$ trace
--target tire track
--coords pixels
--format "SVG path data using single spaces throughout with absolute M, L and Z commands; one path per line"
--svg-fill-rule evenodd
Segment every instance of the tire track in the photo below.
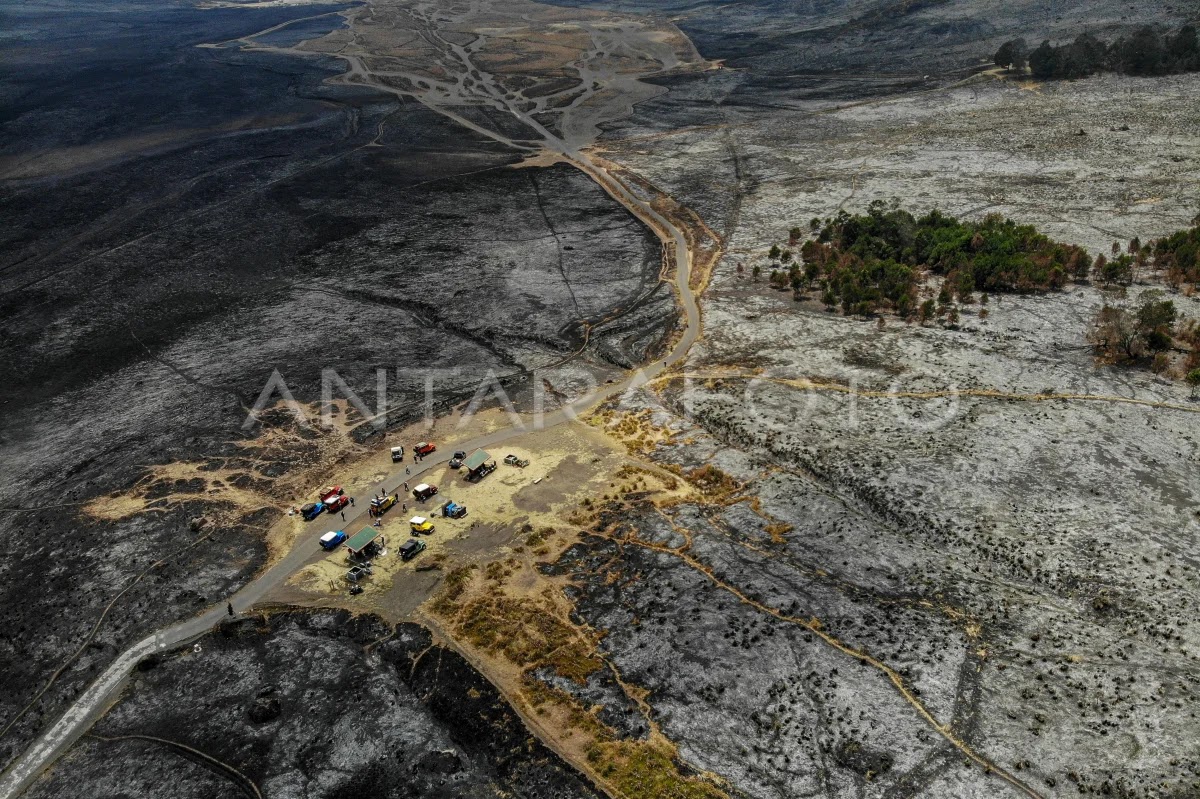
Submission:
M 229 779 L 237 785 L 241 792 L 251 799 L 263 799 L 263 795 L 255 782 L 233 766 L 188 745 L 159 737 L 141 734 L 128 734 L 113 736 L 105 736 L 94 733 L 88 733 L 88 737 L 107 743 L 126 741 L 144 741 L 162 745 L 191 761 L 196 762 L 213 772 Z

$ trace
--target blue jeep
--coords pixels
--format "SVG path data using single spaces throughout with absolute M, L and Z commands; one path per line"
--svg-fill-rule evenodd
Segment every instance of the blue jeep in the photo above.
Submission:
M 323 549 L 328 550 L 333 550 L 343 543 L 347 538 L 346 532 L 340 531 L 329 531 L 320 538 L 320 543 Z

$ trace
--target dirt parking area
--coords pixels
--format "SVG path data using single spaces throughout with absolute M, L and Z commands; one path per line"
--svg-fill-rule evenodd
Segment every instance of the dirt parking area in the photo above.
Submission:
M 464 472 L 442 464 L 409 482 L 410 489 L 419 481 L 438 486 L 438 493 L 425 502 L 416 502 L 410 494 L 383 517 L 381 530 L 386 543 L 383 553 L 372 562 L 373 572 L 363 583 L 364 593 L 350 596 L 346 573 L 351 564 L 344 549 L 302 570 L 271 596 L 272 601 L 308 606 L 336 607 L 373 611 L 396 621 L 410 618 L 419 605 L 435 593 L 445 573 L 461 565 L 486 563 L 511 556 L 531 530 L 557 527 L 587 497 L 603 492 L 621 467 L 629 461 L 627 453 L 594 427 L 581 424 L 569 424 L 531 434 L 487 450 L 497 463 L 496 470 L 476 483 L 466 480 Z M 411 536 L 410 519 L 420 514 L 434 522 L 434 532 L 419 537 L 428 548 L 410 561 L 402 561 L 397 548 Z M 472 438 L 494 426 L 495 420 L 486 415 L 451 435 L 453 419 L 441 423 L 447 434 L 446 443 L 439 443 L 439 450 L 455 451 L 455 439 Z M 364 464 L 346 485 L 357 487 L 378 477 L 378 469 L 386 473 L 391 461 L 385 448 L 378 458 Z M 457 520 L 441 516 L 441 507 L 450 500 L 467 507 L 467 515 Z M 503 463 L 509 453 L 530 463 L 523 468 Z M 346 531 L 351 536 L 364 526 L 361 522 Z

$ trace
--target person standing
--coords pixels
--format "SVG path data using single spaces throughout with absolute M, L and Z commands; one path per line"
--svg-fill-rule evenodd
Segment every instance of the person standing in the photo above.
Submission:
M 227 609 L 229 617 L 234 617 L 234 609 L 231 602 L 227 602 Z

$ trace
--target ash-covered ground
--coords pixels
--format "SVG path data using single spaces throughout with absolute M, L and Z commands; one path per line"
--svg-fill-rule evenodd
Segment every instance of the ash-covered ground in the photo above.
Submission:
M 1142 22 L 1178 24 L 1188 11 L 1155 4 L 745 3 L 674 6 L 586 2 L 587 10 L 668 15 L 721 70 L 663 76 L 625 120 L 607 120 L 597 151 L 696 213 L 722 238 L 722 255 L 703 300 L 704 336 L 679 374 L 634 393 L 602 414 L 615 438 L 639 429 L 629 448 L 677 474 L 686 491 L 598 502 L 577 543 L 516 589 L 570 605 L 559 627 L 577 626 L 603 666 L 581 683 L 543 669 L 531 676 L 569 697 L 619 741 L 663 743 L 689 785 L 741 797 L 1187 797 L 1200 791 L 1195 541 L 1200 529 L 1200 416 L 1185 387 L 1138 370 L 1096 365 L 1084 339 L 1091 316 L 1104 302 L 1131 303 L 1152 284 L 1135 285 L 1123 297 L 1085 284 L 1045 296 L 992 296 L 986 310 L 966 305 L 958 329 L 841 318 L 748 277 L 791 227 L 879 200 L 975 218 L 994 210 L 1098 253 L 1138 235 L 1144 240 L 1181 228 L 1197 211 L 1197 79 L 1102 77 L 1040 86 L 973 74 L 1004 39 L 1123 33 Z M 350 86 L 321 84 L 342 66 L 239 50 L 190 48 L 262 29 L 303 9 L 207 12 L 187 46 L 185 25 L 137 69 L 66 65 L 55 90 L 21 94 L 28 109 L 6 118 L 5 191 L 4 350 L 29 379 L 5 393 L 6 505 L 4 533 L 44 536 L 5 560 L 5 660 L 15 663 L 5 718 L 25 704 L 65 655 L 92 641 L 52 691 L 3 737 L 6 759 L 133 635 L 209 604 L 249 578 L 264 555 L 258 531 L 279 511 L 232 515 L 203 539 L 186 522 L 211 506 L 178 502 L 188 485 L 161 483 L 162 509 L 105 524 L 80 516 L 78 504 L 132 485 L 146 465 L 204 458 L 261 494 L 313 462 L 302 446 L 268 439 L 249 456 L 229 442 L 270 370 L 277 366 L 303 400 L 316 398 L 321 365 L 369 386 L 376 368 L 436 363 L 507 375 L 561 360 L 580 346 L 586 323 L 632 307 L 588 359 L 601 370 L 643 361 L 673 319 L 669 292 L 658 285 L 659 244 L 587 179 L 565 167 L 509 170 L 517 154 L 428 110 Z M 242 772 L 270 794 L 405 790 L 416 796 L 516 791 L 527 768 L 566 795 L 590 795 L 536 746 L 512 755 L 514 717 L 459 660 L 454 685 L 475 687 L 505 723 L 455 739 L 470 704 L 432 709 L 405 664 L 425 634 L 408 627 L 362 654 L 386 629 L 329 616 L 281 615 L 147 667 L 96 735 L 148 735 L 173 741 L 85 739 L 33 792 L 57 796 L 89 783 L 131 793 L 177 779 L 183 796 L 233 793 L 238 775 L 178 748 L 182 742 Z M 169 110 L 149 121 L 88 111 L 117 85 L 149 91 Z M 363 760 L 330 742 L 327 721 L 344 713 L 376 748 Z M 199 541 L 121 597 L 92 640 L 87 634 L 115 593 L 157 557 Z M 64 140 L 63 110 L 115 134 Z M 235 83 L 226 91 L 186 90 L 194 72 Z M 213 714 L 194 739 L 177 735 L 183 720 Z M 219 98 L 222 110 L 187 118 L 183 109 Z M 1196 298 L 1173 294 L 1181 313 L 1200 318 Z M 607 764 L 570 756 L 574 768 L 605 774 Z M 486 676 L 510 692 L 512 663 Z M 438 20 L 422 5 L 418 27 Z
M 209 9 L 178 3 L 103 8 L 24 5 L 9 16 L 16 28 L 5 44 L 0 295 L 0 351 L 17 376 L 2 386 L 0 535 L 17 542 L 2 560 L 0 648 L 8 688 L 0 702 L 0 762 L 8 760 L 132 639 L 218 603 L 263 566 L 266 530 L 285 508 L 334 475 L 308 471 L 356 451 L 353 440 L 306 431 L 280 436 L 242 430 L 247 412 L 275 369 L 303 404 L 320 400 L 322 369 L 333 369 L 374 408 L 377 370 L 386 368 L 393 423 L 419 416 L 428 374 L 439 406 L 470 397 L 484 373 L 527 381 L 530 370 L 571 359 L 589 341 L 580 364 L 604 374 L 647 357 L 673 322 L 673 299 L 659 283 L 659 240 L 584 175 L 567 166 L 511 169 L 523 156 L 414 103 L 365 89 L 323 83 L 344 71 L 339 61 L 202 47 L 345 6 Z M 120 496 L 138 481 L 152 507 L 125 511 Z M 341 24 L 339 16 L 301 23 L 309 36 Z M 181 474 L 172 463 L 197 466 Z
M 625 411 L 651 410 L 647 424 L 673 431 L 652 457 L 697 480 L 710 464 L 729 480 L 728 494 L 713 502 L 633 509 L 631 516 L 608 518 L 568 561 L 567 571 L 582 587 L 575 607 L 590 626 L 608 631 L 601 647 L 629 682 L 650 689 L 649 703 L 687 761 L 725 777 L 749 795 L 1006 796 L 1000 768 L 1044 797 L 1093 792 L 1123 796 L 1190 796 L 1196 791 L 1200 766 L 1194 710 L 1199 642 L 1191 617 L 1200 589 L 1193 544 L 1199 531 L 1200 404 L 1186 402 L 1186 389 L 1146 376 L 1095 367 L 1076 326 L 1100 300 L 1086 287 L 1057 297 L 1003 298 L 984 321 L 970 320 L 957 332 L 846 319 L 750 288 L 715 294 L 707 305 L 708 350 L 688 367 L 693 378 L 665 384 L 657 398 L 632 402 Z M 1089 395 L 1097 400 L 936 397 L 947 390 L 992 390 L 1018 396 Z M 929 399 L 870 396 L 900 391 L 935 392 Z M 922 706 L 910 703 L 891 680 L 894 673 Z M 1121 403 L 1128 397 L 1172 408 Z M 970 761 L 958 742 L 987 761 Z M 949 732 L 939 735 L 925 711 Z
M 744 73 L 747 83 L 755 89 L 753 102 L 765 111 L 786 106 L 798 99 L 844 99 L 931 87 L 950 76 L 963 76 L 987 62 L 1003 42 L 1020 36 L 1036 46 L 1044 39 L 1067 41 L 1086 31 L 1104 38 L 1115 38 L 1140 25 L 1175 25 L 1192 19 L 1189 9 L 1167 3 L 1076 0 L 1017 0 L 1002 5 L 944 0 L 816 0 L 800 3 L 783 0 L 752 0 L 738 3 L 628 0 L 555 0 L 558 5 L 667 17 L 692 40 L 705 59 L 718 59 Z
M 1124 293 L 1081 284 L 1044 296 L 991 295 L 988 306 L 966 306 L 958 329 L 842 317 L 751 278 L 772 244 L 786 244 L 790 227 L 881 201 L 975 218 L 996 211 L 1099 254 L 1138 235 L 1144 240 L 1186 227 L 1199 207 L 1195 187 L 1200 164 L 1195 77 L 1128 80 L 1110 76 L 1069 83 L 1019 85 L 984 74 L 962 86 L 927 40 L 907 39 L 942 88 L 870 98 L 816 94 L 825 75 L 806 75 L 806 91 L 792 94 L 762 80 L 753 44 L 729 55 L 732 69 L 681 79 L 600 141 L 606 153 L 700 213 L 724 238 L 725 254 L 703 299 L 705 334 L 679 375 L 614 408 L 613 432 L 636 420 L 655 460 L 705 488 L 710 502 L 630 505 L 601 515 L 591 535 L 554 568 L 577 583 L 576 611 L 590 627 L 605 631 L 600 648 L 630 683 L 645 688 L 655 717 L 687 763 L 725 779 L 732 792 L 753 796 L 1193 796 L 1200 788 L 1200 730 L 1194 714 L 1200 644 L 1191 616 L 1200 595 L 1194 545 L 1200 532 L 1200 408 L 1184 385 L 1139 369 L 1097 365 L 1085 337 L 1096 311 L 1105 303 L 1133 305 L 1144 290 L 1165 290 L 1183 317 L 1200 318 L 1200 302 L 1147 278 Z M 935 12 L 897 9 L 883 30 L 925 25 Z M 991 52 L 989 38 L 950 38 L 950 52 Z M 704 8 L 677 23 L 693 32 L 717 17 Z M 744 9 L 722 8 L 732 26 L 757 24 Z M 1049 33 L 1071 17 L 1051 25 L 1036 13 L 1024 20 Z M 1022 29 L 1011 20 L 990 30 L 1008 36 Z
M 597 796 L 572 769 L 533 738 L 494 687 L 457 654 L 433 643 L 427 630 L 411 623 L 394 629 L 375 618 L 331 611 L 297 612 L 227 623 L 193 645 L 141 664 L 124 698 L 28 797 L 82 797 L 160 793 L 167 784 L 173 797 L 260 796 L 393 797 L 519 797 L 523 799 L 593 799 Z

